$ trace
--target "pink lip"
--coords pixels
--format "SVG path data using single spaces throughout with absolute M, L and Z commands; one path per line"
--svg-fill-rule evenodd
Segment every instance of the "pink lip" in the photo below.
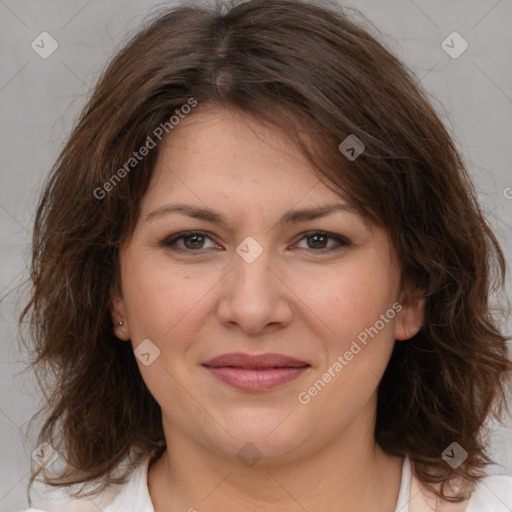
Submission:
M 311 366 L 307 363 L 284 355 L 271 353 L 252 356 L 244 353 L 231 353 L 222 355 L 210 360 L 203 364 L 216 378 L 236 388 L 246 390 L 264 390 L 276 387 L 297 378 Z

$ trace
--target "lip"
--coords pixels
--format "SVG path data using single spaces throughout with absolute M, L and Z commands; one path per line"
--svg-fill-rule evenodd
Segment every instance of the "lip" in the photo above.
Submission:
M 250 369 L 273 368 L 295 368 L 305 366 L 310 366 L 307 362 L 277 353 L 251 354 L 238 352 L 234 353 L 226 353 L 205 362 L 203 365 L 211 367 L 225 367 L 229 366 L 233 367 Z
M 227 353 L 212 359 L 203 364 L 216 378 L 238 389 L 253 391 L 271 389 L 296 379 L 311 366 L 308 363 L 285 355 L 272 353 L 251 355 L 243 353 Z

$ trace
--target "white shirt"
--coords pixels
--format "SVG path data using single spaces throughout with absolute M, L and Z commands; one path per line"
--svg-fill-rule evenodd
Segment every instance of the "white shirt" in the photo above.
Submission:
M 117 486 L 113 489 L 109 488 L 101 496 L 91 500 L 68 498 L 63 489 L 52 490 L 43 509 L 28 509 L 24 512 L 99 512 L 154 512 L 154 508 L 149 494 L 147 481 L 148 473 L 148 465 L 151 457 L 148 455 L 142 459 L 125 484 Z M 438 512 L 512 512 L 512 476 L 487 476 L 478 483 L 469 500 L 461 504 L 453 504 L 446 502 L 438 503 Z M 405 457 L 403 461 L 401 483 L 395 512 L 433 512 L 435 508 L 434 501 L 421 490 L 422 486 L 412 472 L 409 458 Z M 195 507 L 200 510 L 199 503 Z

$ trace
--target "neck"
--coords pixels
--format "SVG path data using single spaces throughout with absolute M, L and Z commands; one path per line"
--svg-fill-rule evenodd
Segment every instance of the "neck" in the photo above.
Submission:
M 166 427 L 167 450 L 149 468 L 148 485 L 155 512 L 169 512 L 188 511 L 213 512 L 237 509 L 257 512 L 279 510 L 283 512 L 295 512 L 299 510 L 321 510 L 325 512 L 364 512 L 371 510 L 394 512 L 399 492 L 403 458 L 384 453 L 373 439 L 373 429 L 361 430 L 363 423 L 355 422 L 347 429 L 323 441 L 323 445 L 317 445 L 311 451 L 295 452 L 287 458 L 274 459 L 265 456 L 249 468 L 237 458 L 208 450 L 185 432 L 175 428 Z

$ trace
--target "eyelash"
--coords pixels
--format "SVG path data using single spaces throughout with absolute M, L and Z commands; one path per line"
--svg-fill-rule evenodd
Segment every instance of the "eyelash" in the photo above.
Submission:
M 164 240 L 161 244 L 165 247 L 170 248 L 174 251 L 181 253 L 202 253 L 209 249 L 199 249 L 195 250 L 191 249 L 185 249 L 177 248 L 175 245 L 179 240 L 196 236 L 202 236 L 212 239 L 205 231 L 188 231 L 173 235 Z M 351 244 L 346 238 L 323 231 L 313 231 L 309 232 L 306 232 L 298 242 L 313 236 L 318 235 L 332 239 L 336 241 L 338 245 L 333 247 L 320 249 L 305 249 L 320 253 L 326 253 L 346 247 L 350 246 Z

